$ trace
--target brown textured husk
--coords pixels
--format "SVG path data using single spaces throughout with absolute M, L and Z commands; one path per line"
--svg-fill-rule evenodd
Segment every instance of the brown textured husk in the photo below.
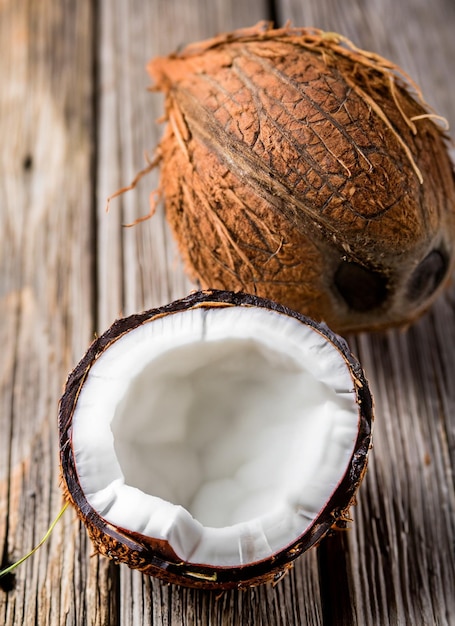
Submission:
M 373 54 L 361 51 L 338 35 L 313 29 L 284 27 L 277 30 L 263 22 L 254 28 L 240 30 L 192 45 L 171 56 L 153 59 L 148 66 L 154 89 L 165 92 L 167 125 L 154 162 L 161 166 L 159 193 L 164 197 L 165 211 L 190 274 L 204 288 L 242 290 L 272 299 L 324 322 L 338 332 L 368 330 L 409 323 L 422 314 L 447 283 L 454 263 L 455 213 L 455 186 L 444 134 L 410 85 L 405 86 L 406 75 L 393 64 Z M 341 260 L 352 261 L 377 272 L 387 280 L 388 296 L 380 306 L 368 311 L 351 310 L 334 285 L 334 274 Z M 443 249 L 449 263 L 446 279 L 434 293 L 418 302 L 408 300 L 406 288 L 414 267 L 435 247 Z
M 59 419 L 60 458 L 63 491 L 66 498 L 75 508 L 79 517 L 85 526 L 96 550 L 104 556 L 167 582 L 192 587 L 210 589 L 241 588 L 279 580 L 287 571 L 298 556 L 316 544 L 329 532 L 345 526 L 349 510 L 367 467 L 367 457 L 371 442 L 371 429 L 373 417 L 372 400 L 367 381 L 360 365 L 350 352 L 346 342 L 327 328 L 300 314 L 276 303 L 247 294 L 213 290 L 202 292 L 196 292 L 183 299 L 162 307 L 118 320 L 102 335 L 96 339 L 80 362 L 69 376 L 60 404 Z M 153 323 L 154 319 L 196 307 L 211 308 L 221 306 L 264 307 L 294 318 L 312 327 L 334 345 L 342 355 L 351 373 L 357 396 L 359 410 L 358 437 L 347 471 L 329 500 L 308 530 L 291 544 L 269 558 L 255 563 L 236 567 L 221 567 L 182 562 L 167 542 L 149 537 L 114 526 L 101 517 L 89 504 L 80 486 L 72 443 L 72 418 L 79 394 L 92 364 L 109 346 L 124 334 L 145 323 Z

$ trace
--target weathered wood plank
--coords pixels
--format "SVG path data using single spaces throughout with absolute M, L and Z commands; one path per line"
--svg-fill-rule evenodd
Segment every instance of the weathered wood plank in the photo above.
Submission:
M 353 513 L 355 521 L 347 539 L 338 536 L 328 540 L 322 554 L 327 573 L 326 586 L 332 578 L 336 587 L 340 566 L 349 582 L 347 595 L 331 605 L 330 616 L 335 624 L 452 624 L 455 619 L 455 569 L 454 562 L 455 530 L 455 498 L 453 482 L 454 460 L 454 392 L 450 381 L 455 367 L 455 323 L 452 290 L 436 304 L 429 315 L 406 333 L 392 332 L 376 337 L 363 336 L 352 343 L 367 372 L 375 396 L 376 416 L 373 452 L 367 477 L 359 495 L 359 505 Z M 325 30 L 340 32 L 350 38 L 360 47 L 376 51 L 398 63 L 419 83 L 428 102 L 455 126 L 455 103 L 451 78 L 455 46 L 453 35 L 455 24 L 453 5 L 447 0 L 438 0 L 430 4 L 418 1 L 396 4 L 387 0 L 361 4 L 355 1 L 294 3 L 290 0 L 281 0 L 277 13 L 299 25 L 314 25 Z
M 0 488 L 0 543 L 4 563 L 20 556 L 40 540 L 61 506 L 59 483 L 56 408 L 66 373 L 75 363 L 91 338 L 94 329 L 91 278 L 92 208 L 92 11 L 90 2 L 43 2 L 38 3 L 20 2 L 2 2 L 0 9 L 0 73 L 2 77 L 0 104 L 1 165 L 0 214 L 0 312 L 2 323 L 2 348 L 0 352 L 1 389 Z M 88 600 L 84 594 L 87 566 L 82 571 L 78 564 L 81 554 L 87 551 L 85 539 L 79 540 L 78 526 L 71 514 L 63 520 L 38 558 L 29 561 L 18 570 L 9 592 L 0 591 L 0 623 L 5 624 L 43 624 L 86 623 Z M 89 608 L 106 622 L 110 604 L 106 600 L 108 589 L 105 585 Z
M 99 266 L 99 326 L 102 331 L 121 311 L 128 313 L 164 303 L 186 294 L 193 287 L 185 277 L 175 247 L 160 211 L 150 221 L 131 229 L 121 229 L 120 223 L 129 223 L 149 212 L 149 194 L 157 182 L 156 175 L 150 175 L 131 193 L 113 201 L 108 215 L 104 215 L 104 199 L 113 191 L 129 182 L 144 163 L 143 154 L 146 149 L 151 155 L 163 130 L 155 121 L 163 115 L 163 98 L 145 91 L 150 82 L 144 68 L 147 62 L 154 55 L 167 54 L 193 40 L 212 36 L 216 33 L 252 24 L 269 16 L 264 2 L 243 2 L 235 1 L 212 3 L 208 6 L 176 2 L 150 2 L 147 7 L 138 2 L 126 3 L 102 3 L 101 20 L 100 109 L 98 196 Z M 249 591 L 225 593 L 220 599 L 216 594 L 165 586 L 158 581 L 144 579 L 139 573 L 120 568 L 120 623 L 197 624 L 247 623 L 276 625 L 321 623 L 317 559 L 314 553 L 302 558 L 295 570 L 278 586 Z
M 376 390 L 377 418 L 375 452 L 356 514 L 355 535 L 358 546 L 354 549 L 353 572 L 362 572 L 364 577 L 356 575 L 354 585 L 360 614 L 374 621 L 389 619 L 394 623 L 451 623 L 449 616 L 454 616 L 454 591 L 455 586 L 453 560 L 453 523 L 454 497 L 447 441 L 449 413 L 444 413 L 439 404 L 441 381 L 438 362 L 437 345 L 432 342 L 431 319 L 418 324 L 407 336 L 391 336 L 369 345 L 363 340 L 359 350 L 373 373 Z M 365 580 L 376 580 L 376 589 L 367 592 Z

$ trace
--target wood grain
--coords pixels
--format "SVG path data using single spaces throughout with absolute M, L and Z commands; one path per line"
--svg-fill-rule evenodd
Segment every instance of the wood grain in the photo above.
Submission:
M 193 287 L 186 278 L 161 210 L 149 221 L 130 229 L 123 226 L 148 212 L 148 196 L 157 182 L 153 174 L 105 209 L 106 196 L 129 182 L 144 163 L 144 151 L 152 153 L 163 129 L 155 121 L 162 113 L 162 98 L 149 92 L 145 64 L 153 55 L 166 54 L 188 42 L 275 16 L 281 25 L 289 18 L 296 25 L 311 25 L 337 31 L 399 63 L 420 82 L 427 100 L 455 126 L 455 103 L 451 64 L 455 54 L 455 7 L 450 0 L 402 0 L 345 0 L 279 0 L 274 4 L 265 0 L 178 0 L 71 2 L 4 0 L 0 4 L 0 145 L 0 238 L 0 557 L 6 565 L 37 544 L 60 508 L 56 422 L 57 406 L 65 377 L 85 351 L 95 332 L 101 332 L 118 316 L 162 304 L 187 293 Z M 390 624 L 455 625 L 455 497 L 453 476 L 455 464 L 455 353 L 454 288 L 438 301 L 430 313 L 407 332 L 349 338 L 353 349 L 364 365 L 376 399 L 375 447 L 350 530 L 331 537 L 297 561 L 294 569 L 275 586 L 217 594 L 168 586 L 95 556 L 73 513 L 68 510 L 45 547 L 7 579 L 0 579 L 0 625 L 211 625 Z
M 93 334 L 93 296 L 91 284 L 92 208 L 91 140 L 92 118 L 92 13 L 89 2 L 44 3 L 6 2 L 1 3 L 0 72 L 3 81 L 0 102 L 0 121 L 2 144 L 1 227 L 0 261 L 1 271 L 0 305 L 3 339 L 1 355 L 2 398 L 0 456 L 0 542 L 4 564 L 19 557 L 39 541 L 61 506 L 55 426 L 56 406 L 66 371 L 73 365 Z M 73 593 L 79 572 L 78 562 L 84 543 L 70 514 L 57 529 L 38 559 L 28 561 L 10 583 L 13 591 L 2 595 L 0 602 L 0 622 L 6 624 L 65 623 L 65 615 L 79 612 L 80 594 Z

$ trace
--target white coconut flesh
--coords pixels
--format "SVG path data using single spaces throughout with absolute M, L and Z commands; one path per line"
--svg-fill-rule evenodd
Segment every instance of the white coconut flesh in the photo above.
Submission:
M 182 561 L 218 566 L 234 566 L 263 560 L 295 541 L 314 522 L 347 471 L 358 434 L 359 414 L 353 380 L 343 354 L 322 334 L 291 317 L 260 307 L 202 307 L 163 316 L 125 333 L 105 350 L 92 366 L 79 395 L 73 417 L 72 440 L 78 479 L 89 504 L 110 524 L 167 541 Z

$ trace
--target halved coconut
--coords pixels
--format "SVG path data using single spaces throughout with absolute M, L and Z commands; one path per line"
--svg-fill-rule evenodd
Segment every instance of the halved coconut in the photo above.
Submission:
M 62 473 L 66 495 L 75 507 L 99 553 L 163 579 L 189 586 L 212 588 L 242 587 L 278 578 L 298 555 L 319 541 L 335 524 L 343 522 L 365 469 L 371 434 L 372 401 L 362 369 L 344 342 L 329 329 L 275 303 L 244 294 L 214 291 L 197 293 L 169 305 L 120 320 L 94 342 L 70 376 L 61 402 L 59 420 Z

